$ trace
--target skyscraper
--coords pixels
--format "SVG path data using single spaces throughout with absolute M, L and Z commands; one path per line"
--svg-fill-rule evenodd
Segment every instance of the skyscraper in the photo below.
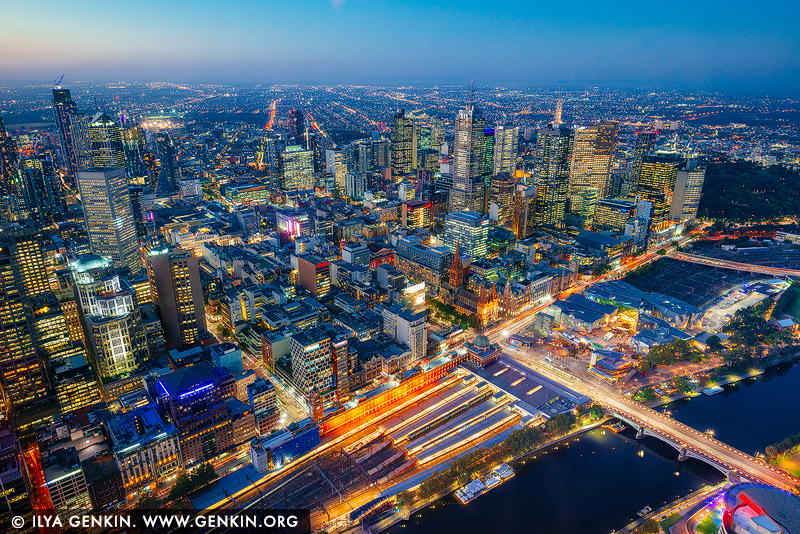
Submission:
M 155 141 L 160 167 L 160 172 L 157 184 L 156 190 L 160 192 L 172 192 L 180 190 L 179 181 L 180 177 L 176 162 L 173 143 L 168 133 L 164 132 L 160 132 L 155 137 Z
M 693 221 L 696 219 L 705 176 L 706 168 L 699 160 L 693 159 L 687 161 L 681 166 L 677 172 L 670 213 L 670 218 L 679 221 Z
M 191 252 L 176 250 L 170 251 L 169 247 L 158 247 L 151 250 L 145 258 L 146 267 L 154 303 L 158 306 L 164 328 L 165 339 L 168 347 L 178 349 L 197 344 L 200 332 L 205 330 L 206 324 L 202 288 L 197 260 Z
M 73 176 L 78 169 L 74 151 L 72 138 L 71 119 L 72 115 L 77 114 L 77 107 L 71 96 L 70 90 L 57 86 L 52 89 L 53 101 L 52 99 L 54 117 L 56 128 L 58 132 L 64 163 L 69 175 Z
M 509 123 L 501 125 L 497 125 L 494 130 L 495 135 L 494 144 L 494 156 L 493 161 L 494 165 L 493 174 L 498 174 L 502 172 L 509 173 L 513 176 L 516 171 L 516 161 L 518 154 L 518 146 L 519 128 Z
M 538 130 L 537 135 L 534 184 L 537 188 L 536 226 L 540 227 L 559 228 L 563 227 L 568 195 L 572 141 L 573 133 L 571 129 L 559 124 L 552 124 Z
M 17 149 L 16 144 L 12 136 L 7 133 L 2 117 L 0 117 L 0 190 L 0 195 L 5 194 L 9 194 L 16 189 L 16 164 L 18 160 Z
M 328 149 L 326 152 L 326 173 L 333 176 L 335 187 L 341 191 L 345 186 L 345 178 L 348 172 L 348 168 L 345 151 Z
M 663 223 L 669 217 L 672 200 L 672 193 L 676 183 L 677 172 L 680 162 L 676 154 L 668 153 L 649 154 L 642 158 L 637 189 L 637 195 L 646 201 L 652 203 L 652 214 L 650 220 L 650 227 Z
M 393 118 L 390 136 L 391 161 L 392 177 L 400 177 L 412 174 L 413 124 L 412 118 L 406 117 L 404 109 L 399 109 Z
M 524 184 L 517 184 L 514 193 L 512 224 L 512 228 L 518 240 L 523 240 L 532 236 L 535 228 L 535 213 L 537 194 L 537 188 L 533 186 L 528 186 Z
M 458 112 L 455 129 L 453 183 L 450 195 L 450 212 L 471 210 L 482 214 L 485 182 L 483 177 L 485 148 L 485 121 L 480 110 L 471 102 Z
M 77 172 L 77 180 L 84 212 L 86 228 L 92 252 L 97 255 L 110 257 L 116 268 L 128 267 L 133 275 L 138 274 L 142 268 L 138 237 L 136 231 L 131 201 L 124 168 L 98 169 Z
M 289 123 L 288 125 L 290 137 L 295 138 L 299 143 L 299 139 L 305 131 L 304 113 L 301 110 L 293 109 L 289 112 Z
M 636 139 L 633 156 L 631 164 L 631 172 L 629 180 L 629 184 L 630 192 L 636 192 L 638 188 L 642 161 L 645 156 L 653 152 L 655 147 L 655 142 L 657 135 L 657 131 L 638 131 L 636 134 Z
M 91 169 L 93 165 L 91 137 L 89 131 L 90 116 L 82 113 L 77 113 L 70 116 L 70 125 L 72 148 L 75 161 L 75 172 Z
M 313 152 L 307 150 L 303 150 L 299 145 L 289 145 L 282 153 L 283 181 L 283 190 L 288 192 L 291 191 L 299 191 L 313 189 L 315 184 Z
M 121 126 L 105 112 L 97 112 L 89 122 L 88 128 L 92 154 L 92 167 L 97 168 L 119 168 L 126 169 L 125 152 Z
M 45 153 L 23 159 L 20 165 L 21 188 L 24 194 L 25 204 L 29 217 L 35 220 L 52 221 L 55 217 L 64 213 L 66 209 L 61 189 L 61 183 L 57 175 L 53 161 Z
M 503 171 L 492 176 L 491 181 L 491 188 L 490 203 L 496 203 L 499 209 L 499 215 L 498 219 L 501 223 L 507 220 L 511 215 L 511 211 L 514 194 L 514 188 L 515 180 L 512 173 Z
M 39 360 L 33 343 L 29 325 L 26 318 L 19 285 L 15 281 L 12 254 L 8 243 L 0 242 L 0 316 L 0 381 L 6 411 L 18 406 L 23 405 L 44 397 L 46 392 Z
M 14 274 L 17 286 L 21 292 L 23 300 L 50 292 L 50 287 L 43 253 L 41 248 L 42 234 L 31 227 L 26 227 L 12 230 L 10 248 Z
M 140 319 L 136 306 L 136 293 L 130 283 L 116 272 L 110 259 L 95 255 L 83 255 L 71 265 L 71 271 L 87 332 L 92 356 L 97 370 L 101 378 L 108 379 L 123 378 L 132 374 L 136 371 L 146 354 L 146 343 L 142 342 L 144 338 Z
M 595 190 L 596 194 L 587 196 L 597 198 L 605 198 L 609 196 L 611 172 L 618 128 L 617 123 L 604 123 L 587 126 L 579 126 L 574 131 L 572 155 L 569 183 L 570 210 L 576 213 L 587 213 L 591 216 L 592 209 L 584 204 L 583 199 L 587 198 L 585 191 L 590 188 Z

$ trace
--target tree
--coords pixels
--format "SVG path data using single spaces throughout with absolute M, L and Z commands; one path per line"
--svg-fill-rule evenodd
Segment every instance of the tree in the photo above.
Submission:
M 708 348 L 713 352 L 719 352 L 724 348 L 722 344 L 721 340 L 717 335 L 713 335 L 708 338 L 707 343 Z
M 596 421 L 602 418 L 604 414 L 603 408 L 596 404 L 593 404 L 589 411 L 589 415 L 590 421 Z
M 666 251 L 662 249 L 660 249 L 655 253 L 660 256 L 664 256 L 666 255 Z
M 592 276 L 596 278 L 605 274 L 612 271 L 611 265 L 606 264 L 602 264 L 594 267 L 592 271 Z
M 636 534 L 661 534 L 662 530 L 659 524 L 653 519 L 649 518 L 644 521 L 634 532 Z
M 153 510 L 161 508 L 162 504 L 162 500 L 158 498 L 152 493 L 148 492 L 139 498 L 135 505 L 135 509 L 140 510 Z

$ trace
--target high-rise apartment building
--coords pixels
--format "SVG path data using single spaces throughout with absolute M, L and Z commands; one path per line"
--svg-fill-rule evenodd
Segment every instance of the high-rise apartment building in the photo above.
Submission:
M 196 345 L 199 340 L 199 335 L 206 327 L 204 302 L 197 258 L 191 252 L 179 250 L 171 250 L 167 247 L 157 247 L 150 250 L 146 256 L 145 261 L 153 302 L 159 309 L 164 329 L 164 335 L 168 348 L 179 349 Z
M 294 191 L 300 191 L 313 189 L 315 184 L 314 165 L 314 157 L 312 152 L 304 149 L 298 145 L 290 145 L 281 153 L 281 157 L 283 172 L 283 190 L 287 192 Z
M 133 275 L 138 274 L 142 268 L 142 264 L 131 201 L 124 168 L 96 169 L 88 171 L 78 171 L 77 180 L 84 212 L 86 228 L 91 248 L 93 254 L 110 257 L 116 268 L 128 267 Z
M 561 228 L 564 224 L 564 217 L 568 200 L 568 193 L 573 131 L 561 124 L 551 124 L 538 130 L 537 134 L 534 184 L 537 188 L 536 225 L 540 227 Z
M 0 380 L 5 408 L 7 410 L 44 398 L 46 392 L 40 364 L 26 317 L 19 284 L 16 283 L 13 265 L 13 257 L 9 243 L 0 242 L 0 317 Z
M 392 176 L 397 177 L 407 176 L 412 174 L 413 128 L 413 122 L 411 118 L 406 116 L 404 109 L 399 109 L 393 117 L 390 135 L 391 162 Z
M 444 245 L 453 251 L 457 250 L 455 245 L 460 244 L 461 253 L 466 255 L 475 260 L 485 257 L 487 252 L 489 221 L 480 214 L 472 211 L 461 211 L 448 214 L 445 218 Z
M 693 159 L 685 162 L 677 171 L 670 212 L 670 218 L 679 221 L 693 221 L 696 219 L 706 171 L 706 167 L 697 159 Z
M 513 176 L 516 171 L 516 161 L 518 154 L 518 147 L 519 127 L 516 127 L 509 123 L 496 126 L 494 130 L 494 143 L 493 174 L 508 173 Z
M 55 125 L 58 133 L 61 146 L 64 163 L 69 175 L 73 176 L 77 170 L 77 162 L 73 147 L 72 136 L 71 119 L 77 112 L 77 107 L 71 96 L 70 90 L 57 86 L 52 89 L 52 101 Z
M 485 141 L 485 121 L 481 111 L 471 102 L 459 111 L 456 120 L 455 131 L 454 154 L 453 181 L 450 196 L 450 212 L 469 210 L 482 214 L 484 207 L 484 190 L 485 186 L 484 171 Z

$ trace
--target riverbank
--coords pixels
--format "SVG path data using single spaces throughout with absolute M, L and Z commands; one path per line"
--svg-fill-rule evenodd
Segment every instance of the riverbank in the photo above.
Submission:
M 383 531 L 403 521 L 407 521 L 412 516 L 430 506 L 435 508 L 436 502 L 448 496 L 457 490 L 462 485 L 456 484 L 426 499 L 415 501 L 410 508 L 395 511 L 392 515 L 388 516 L 375 524 L 369 525 L 369 532 L 374 533 Z M 602 426 L 613 418 L 606 416 L 588 425 L 579 427 L 560 437 L 543 444 L 506 462 L 510 464 L 514 462 L 523 461 L 527 458 L 541 451 L 555 446 Z M 360 525 L 355 525 L 341 532 L 349 534 L 357 534 L 362 532 Z M 476 473 L 480 477 L 487 475 L 491 470 L 491 466 Z
M 758 365 L 753 366 L 747 370 L 724 372 L 726 366 L 722 365 L 706 372 L 714 376 L 714 385 L 721 386 L 735 383 L 745 379 L 757 377 L 765 373 L 768 368 L 787 363 L 794 363 L 800 360 L 800 351 L 793 354 L 769 360 Z M 653 401 L 643 404 L 651 408 L 656 408 L 683 399 L 696 397 L 703 394 L 702 391 L 710 387 L 708 383 L 694 389 L 688 392 L 681 392 L 659 398 Z
M 727 481 L 713 486 L 705 486 L 691 493 L 685 497 L 676 500 L 655 510 L 615 532 L 619 534 L 632 532 L 646 521 L 652 519 L 661 525 L 664 530 L 670 531 L 674 525 L 676 525 L 693 513 L 700 503 L 705 507 L 705 500 L 723 490 L 729 484 Z

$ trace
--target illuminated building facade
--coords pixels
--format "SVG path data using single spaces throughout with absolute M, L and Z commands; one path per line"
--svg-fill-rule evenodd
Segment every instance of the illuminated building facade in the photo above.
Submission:
M 637 190 L 637 195 L 653 205 L 650 226 L 654 227 L 668 220 L 672 201 L 672 193 L 675 186 L 678 169 L 681 163 L 676 154 L 659 154 L 646 155 L 642 160 Z
M 431 221 L 431 215 L 432 203 L 418 200 L 408 200 L 403 202 L 401 206 L 402 216 L 402 226 L 411 229 L 418 229 L 429 228 Z
M 313 404 L 310 400 L 312 392 L 320 396 L 335 389 L 335 377 L 333 361 L 332 340 L 330 336 L 323 328 L 306 329 L 290 337 L 290 350 L 292 366 L 292 379 L 299 394 L 304 396 L 309 405 Z
M 126 167 L 125 152 L 122 130 L 118 122 L 104 112 L 97 112 L 89 122 L 88 129 L 91 146 L 92 164 L 93 168 L 121 168 L 125 172 Z
M 171 250 L 167 247 L 159 247 L 151 250 L 145 258 L 146 265 L 153 302 L 159 309 L 164 327 L 164 335 L 168 347 L 178 349 L 197 345 L 200 333 L 206 329 L 205 312 L 201 282 L 197 258 L 189 252 L 178 250 Z
M 33 343 L 30 328 L 26 318 L 19 285 L 15 283 L 11 252 L 8 244 L 0 243 L 0 381 L 6 408 L 21 406 L 44 397 L 46 392 L 39 360 Z
M 569 184 L 570 210 L 576 213 L 581 213 L 590 218 L 593 213 L 593 205 L 586 206 L 586 198 L 605 198 L 609 196 L 611 172 L 618 128 L 617 123 L 602 123 L 588 126 L 579 126 L 574 129 L 572 155 L 569 172 Z M 585 194 L 588 189 L 595 190 L 593 195 Z
M 564 224 L 564 218 L 568 201 L 568 194 L 573 133 L 571 129 L 555 124 L 551 124 L 537 131 L 536 160 L 534 179 L 534 184 L 537 188 L 536 227 L 561 228 Z
M 493 203 L 497 204 L 499 210 L 498 215 L 498 219 L 501 223 L 506 221 L 511 217 L 512 211 L 512 204 L 514 196 L 514 188 L 515 180 L 512 173 L 503 172 L 493 174 L 490 183 L 491 190 L 490 199 L 490 204 Z
M 131 202 L 124 168 L 84 171 L 78 172 L 77 179 L 84 211 L 86 228 L 91 248 L 93 254 L 110 257 L 115 268 L 128 268 L 133 275 L 138 274 L 142 269 L 142 263 Z
M 42 234 L 34 229 L 29 227 L 11 230 L 11 250 L 15 279 L 22 294 L 28 299 L 43 294 L 48 293 L 50 289 L 44 256 L 41 248 Z
M 393 117 L 390 135 L 391 167 L 393 177 L 400 177 L 412 174 L 413 153 L 413 122 L 411 118 L 406 116 L 404 109 L 399 109 Z
M 331 283 L 330 276 L 330 263 L 315 255 L 309 254 L 298 256 L 298 280 L 299 284 L 312 293 L 315 298 L 325 297 L 329 295 Z
M 452 250 L 456 249 L 456 243 L 460 244 L 461 252 L 473 259 L 479 259 L 486 256 L 488 239 L 489 221 L 478 213 L 470 211 L 449 213 L 445 218 L 444 245 Z
M 424 282 L 428 291 L 437 294 L 443 283 L 447 281 L 447 269 L 453 259 L 453 253 L 448 247 L 426 247 L 419 236 L 408 236 L 398 240 L 395 264 L 397 269 L 411 279 L 417 282 Z
M 282 183 L 283 189 L 285 192 L 308 190 L 313 189 L 315 184 L 314 165 L 313 153 L 308 150 L 304 150 L 300 145 L 291 145 L 286 147 L 282 154 L 283 179 Z
M 535 227 L 535 214 L 537 195 L 537 188 L 534 186 L 527 186 L 523 184 L 517 184 L 514 193 L 513 201 L 512 224 L 512 229 L 519 240 L 525 239 L 533 235 Z
M 593 221 L 593 230 L 597 232 L 612 231 L 618 233 L 624 232 L 626 225 L 630 219 L 636 216 L 636 205 L 632 202 L 623 200 L 606 198 L 599 200 L 596 206 Z
M 481 111 L 470 102 L 467 106 L 459 111 L 456 119 L 455 130 L 453 180 L 450 195 L 450 212 L 469 210 L 482 214 L 484 206 L 484 193 L 485 181 L 483 176 L 485 152 L 485 121 Z
M 693 159 L 685 162 L 677 171 L 670 213 L 670 218 L 677 221 L 693 221 L 696 219 L 704 182 L 706 170 L 705 166 L 701 164 L 699 160 Z
M 69 174 L 73 177 L 77 169 L 77 164 L 73 148 L 72 138 L 71 119 L 77 112 L 77 107 L 71 96 L 70 90 L 57 86 L 52 89 L 52 100 L 54 119 L 60 142 L 64 161 Z
M 519 128 L 509 123 L 501 125 L 497 125 L 494 130 L 494 146 L 493 169 L 493 174 L 508 173 L 512 176 L 516 173 L 516 161 L 518 154 L 518 146 Z
M 636 139 L 633 157 L 631 163 L 631 170 L 629 183 L 632 194 L 638 192 L 638 185 L 640 177 L 642 162 L 645 156 L 654 152 L 657 135 L 657 131 L 640 131 L 636 133 Z

